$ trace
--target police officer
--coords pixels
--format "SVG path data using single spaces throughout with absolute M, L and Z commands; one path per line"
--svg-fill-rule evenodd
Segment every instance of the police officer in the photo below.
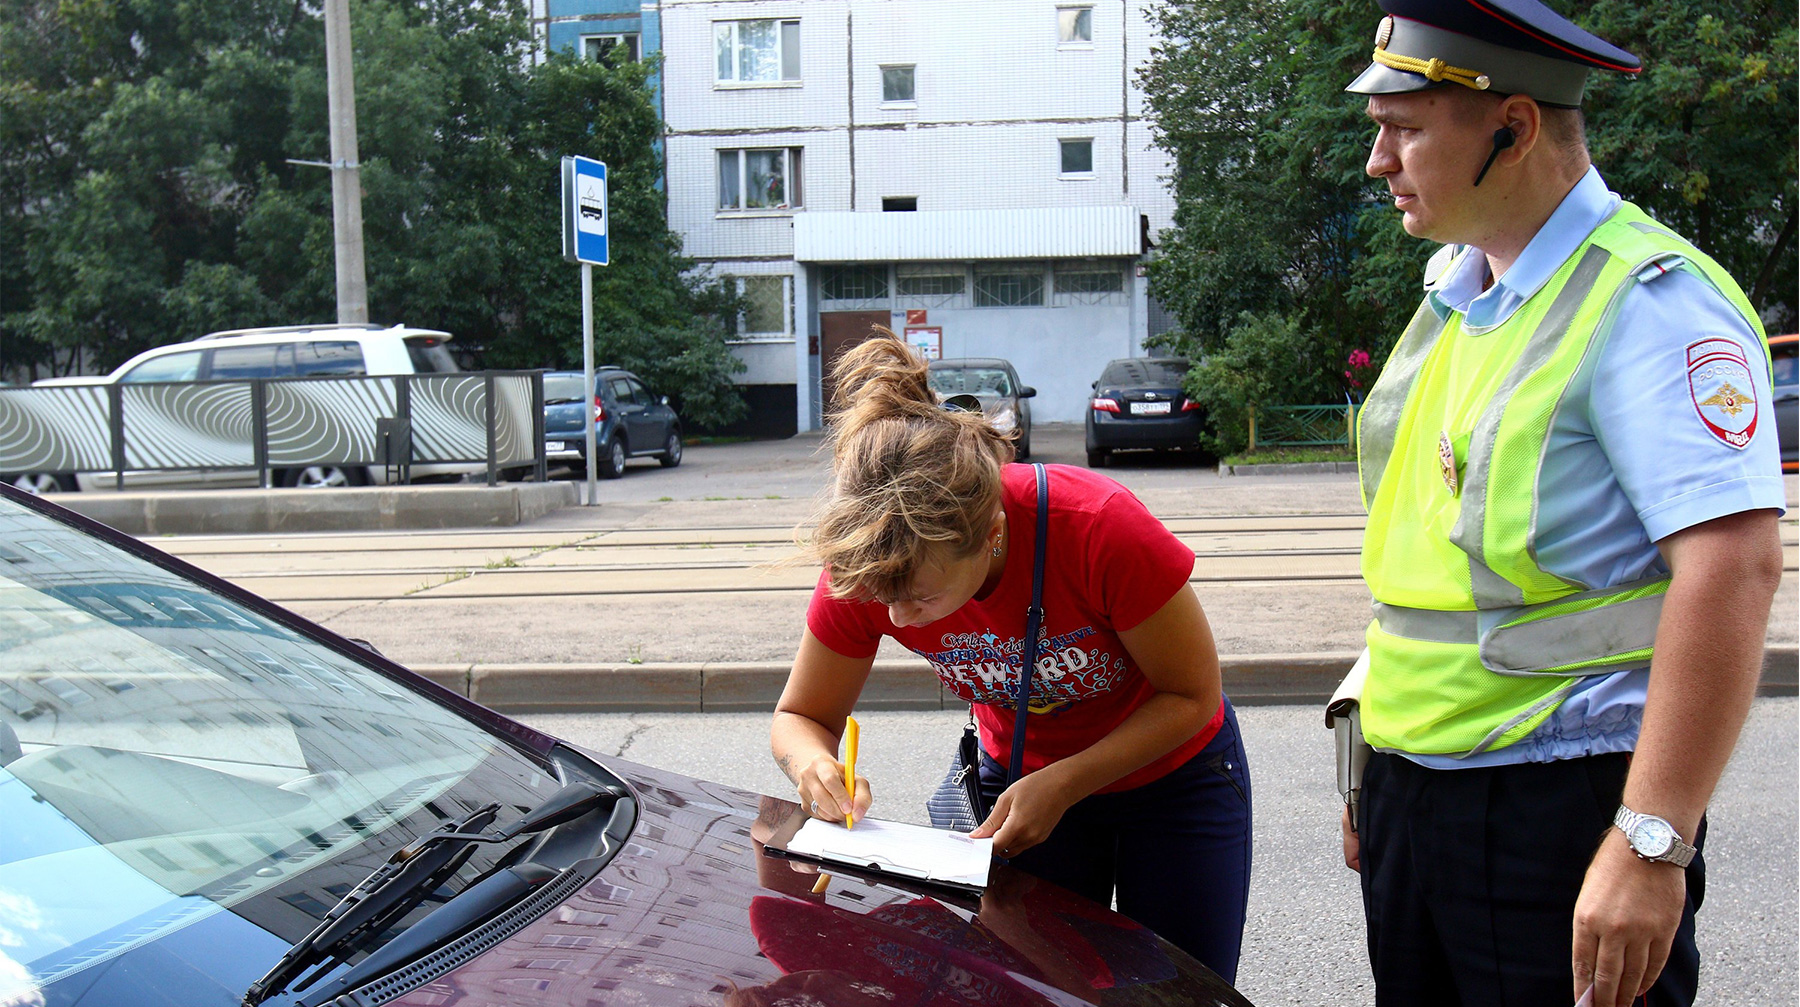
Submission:
M 1378 129 L 1366 171 L 1386 183 L 1408 234 L 1444 244 L 1426 270 L 1425 296 L 1369 396 L 1359 422 L 1360 477 L 1369 516 L 1361 567 L 1375 601 L 1361 727 L 1377 751 L 1365 773 L 1358 821 L 1345 820 L 1345 861 L 1360 869 L 1378 1004 L 1550 1006 L 1592 993 L 1595 1005 L 1691 1004 L 1698 980 L 1693 918 L 1703 892 L 1704 809 L 1739 733 L 1758 680 L 1767 618 L 1783 565 L 1776 522 L 1784 506 L 1763 330 L 1740 288 L 1711 258 L 1609 190 L 1589 161 L 1579 107 L 1590 70 L 1637 73 L 1640 61 L 1532 0 L 1385 0 L 1371 65 L 1352 84 Z

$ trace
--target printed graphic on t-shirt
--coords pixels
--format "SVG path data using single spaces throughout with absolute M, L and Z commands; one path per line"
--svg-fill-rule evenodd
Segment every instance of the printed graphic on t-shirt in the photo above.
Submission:
M 1097 646 L 1101 638 L 1093 626 L 1084 626 L 1073 631 L 1056 635 L 1040 630 L 1037 664 L 1029 707 L 1034 714 L 1053 713 L 1074 702 L 1113 691 L 1126 676 L 1126 658 Z M 913 649 L 931 664 L 945 686 L 963 701 L 990 705 L 1011 706 L 1023 657 L 1023 637 L 1002 637 L 989 630 L 979 633 L 946 633 L 938 640 L 942 650 Z
M 1743 349 L 1731 340 L 1714 338 L 1694 342 L 1687 347 L 1688 384 L 1697 413 L 1710 434 L 1726 445 L 1741 450 L 1749 445 L 1756 432 L 1759 410 L 1754 394 L 1754 382 Z

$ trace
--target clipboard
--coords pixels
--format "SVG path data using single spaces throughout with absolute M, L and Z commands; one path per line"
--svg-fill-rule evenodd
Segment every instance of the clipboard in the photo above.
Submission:
M 905 863 L 879 857 L 856 857 L 835 855 L 827 848 L 818 853 L 790 849 L 802 829 L 812 818 L 797 806 L 775 829 L 773 834 L 763 842 L 765 856 L 816 864 L 820 867 L 874 881 L 901 879 L 916 884 L 927 885 L 964 895 L 981 896 L 987 885 L 937 873 L 927 865 Z M 882 823 L 891 827 L 943 835 L 947 840 L 957 834 L 896 823 Z M 988 863 L 991 869 L 991 840 L 970 840 L 990 851 Z M 860 829 L 868 822 L 880 821 L 864 819 L 857 822 Z M 823 827 L 840 828 L 821 822 Z

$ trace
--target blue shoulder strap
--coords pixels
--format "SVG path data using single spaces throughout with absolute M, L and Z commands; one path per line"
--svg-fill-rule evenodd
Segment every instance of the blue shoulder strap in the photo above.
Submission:
M 1038 650 L 1039 634 L 1043 616 L 1042 599 L 1048 531 L 1048 488 L 1047 473 L 1043 464 L 1037 462 L 1034 466 L 1037 489 L 1037 500 L 1031 601 L 1027 614 L 1022 666 L 1016 698 L 1016 709 L 1007 784 L 1011 784 L 1022 776 L 1028 703 Z

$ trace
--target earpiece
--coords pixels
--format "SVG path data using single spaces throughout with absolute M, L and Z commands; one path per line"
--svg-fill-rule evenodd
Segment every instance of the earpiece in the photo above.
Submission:
M 1502 127 L 1493 132 L 1493 148 L 1476 179 L 1473 185 L 1478 186 L 1494 162 L 1500 152 L 1514 145 L 1517 139 L 1510 128 Z

